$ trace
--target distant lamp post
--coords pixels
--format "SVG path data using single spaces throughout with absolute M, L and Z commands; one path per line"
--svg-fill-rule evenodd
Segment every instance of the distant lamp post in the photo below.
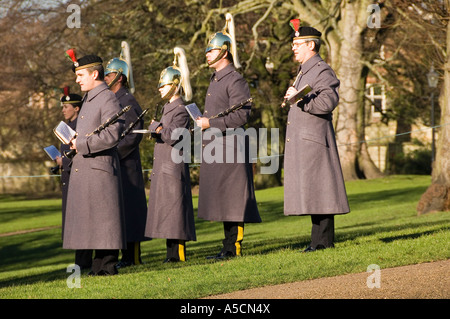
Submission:
M 435 157 L 435 129 L 434 108 L 434 92 L 432 89 L 430 98 L 431 100 L 431 115 L 432 137 L 432 163 L 434 163 Z M 428 83 L 430 88 L 436 88 L 438 84 L 439 79 L 439 75 L 438 74 L 434 69 L 433 65 L 432 65 L 429 72 L 427 74 Z

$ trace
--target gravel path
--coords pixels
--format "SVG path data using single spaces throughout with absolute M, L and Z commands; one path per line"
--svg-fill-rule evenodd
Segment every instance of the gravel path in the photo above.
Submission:
M 450 299 L 450 260 L 448 260 L 384 269 L 380 269 L 380 287 L 368 288 L 367 282 L 369 276 L 376 274 L 367 272 L 298 282 L 251 289 L 220 295 L 207 297 L 210 299 L 361 299 Z M 369 280 L 372 284 L 374 281 Z

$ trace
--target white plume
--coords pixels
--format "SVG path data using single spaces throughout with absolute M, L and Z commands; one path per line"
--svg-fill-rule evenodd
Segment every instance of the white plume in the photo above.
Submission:
M 181 85 L 183 88 L 185 101 L 187 101 L 191 100 L 192 96 L 192 90 L 190 82 L 190 74 L 184 49 L 183 49 L 179 47 L 175 47 L 174 50 L 175 58 L 178 62 L 177 66 L 178 66 L 181 72 Z
M 235 37 L 235 28 L 233 16 L 230 13 L 226 13 L 225 18 L 226 16 L 226 26 L 228 26 L 228 33 L 230 34 L 232 42 L 231 47 L 231 53 L 233 57 L 233 61 L 234 65 L 236 68 L 240 68 L 241 66 L 240 62 L 238 57 L 237 48 Z

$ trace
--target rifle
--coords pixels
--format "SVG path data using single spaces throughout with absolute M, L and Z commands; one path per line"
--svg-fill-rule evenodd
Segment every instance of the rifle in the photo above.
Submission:
M 102 124 L 95 129 L 94 131 L 89 134 L 85 135 L 88 137 L 99 133 L 110 125 L 114 124 L 118 119 L 118 118 L 131 109 L 131 105 L 128 105 L 122 109 L 112 117 L 107 120 Z M 68 158 L 73 158 L 76 153 L 76 149 L 72 149 L 69 151 L 64 152 L 64 155 Z

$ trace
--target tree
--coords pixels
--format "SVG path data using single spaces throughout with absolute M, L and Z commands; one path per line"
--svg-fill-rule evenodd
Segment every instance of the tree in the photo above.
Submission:
M 443 1 L 438 3 L 433 3 L 421 8 L 422 12 L 418 12 L 419 18 L 426 23 L 432 24 L 432 27 L 442 30 L 443 25 L 446 30 L 443 34 L 446 40 L 442 43 L 438 41 L 433 41 L 437 53 L 443 52 L 444 61 L 440 61 L 438 68 L 443 75 L 443 85 L 441 85 L 441 94 L 439 100 L 441 108 L 441 124 L 439 138 L 437 144 L 436 160 L 433 164 L 432 177 L 432 182 L 418 203 L 417 207 L 418 215 L 434 211 L 450 211 L 450 39 L 449 6 L 448 2 Z M 423 10 L 427 14 L 431 14 L 432 19 L 423 19 L 424 15 Z

